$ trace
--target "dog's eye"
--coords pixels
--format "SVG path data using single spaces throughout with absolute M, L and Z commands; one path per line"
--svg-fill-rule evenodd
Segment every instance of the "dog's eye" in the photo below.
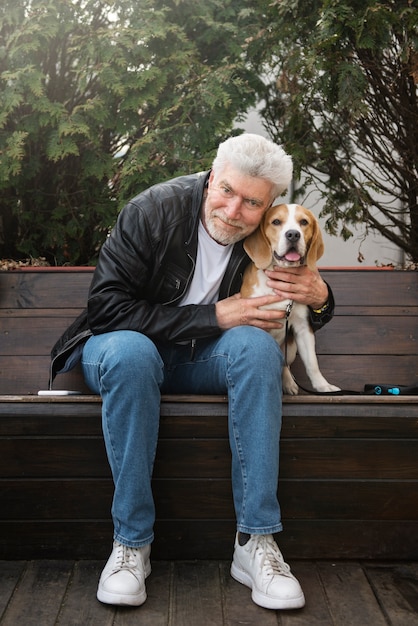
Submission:
M 281 220 L 276 218 L 276 220 L 275 218 L 272 222 L 272 224 L 276 226 L 280 226 L 281 224 Z
M 300 225 L 303 226 L 307 226 L 309 224 L 308 220 L 304 219 L 301 219 L 300 221 Z

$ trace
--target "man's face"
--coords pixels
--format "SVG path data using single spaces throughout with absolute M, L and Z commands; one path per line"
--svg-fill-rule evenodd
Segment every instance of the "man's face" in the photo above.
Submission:
M 209 180 L 207 196 L 203 206 L 202 221 L 208 233 L 214 240 L 223 245 L 232 244 L 244 238 L 256 229 L 265 211 L 273 201 L 272 193 L 273 184 L 266 180 L 242 174 L 228 165 L 223 171 L 216 174 L 212 171 Z

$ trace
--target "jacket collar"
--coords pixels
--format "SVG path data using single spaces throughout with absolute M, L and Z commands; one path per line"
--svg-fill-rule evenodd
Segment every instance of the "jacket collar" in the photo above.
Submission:
M 197 180 L 192 197 L 192 206 L 190 226 L 189 234 L 186 242 L 185 243 L 186 246 L 190 245 L 196 235 L 198 227 L 199 219 L 200 219 L 202 202 L 204 193 L 207 188 L 210 174 L 210 170 L 197 173 Z

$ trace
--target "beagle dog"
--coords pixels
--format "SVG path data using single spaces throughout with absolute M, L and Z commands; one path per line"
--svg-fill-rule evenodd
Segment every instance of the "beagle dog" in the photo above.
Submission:
M 254 297 L 273 293 L 272 289 L 266 285 L 268 279 L 264 270 L 278 266 L 284 268 L 305 265 L 312 269 L 316 269 L 316 263 L 325 250 L 318 221 L 312 212 L 304 207 L 294 204 L 281 204 L 269 208 L 264 215 L 258 228 L 244 240 L 244 248 L 252 261 L 245 270 L 241 291 L 242 297 Z M 298 386 L 291 373 L 289 367 L 293 362 L 298 351 L 314 390 L 321 392 L 339 391 L 339 388 L 329 383 L 320 372 L 316 355 L 314 334 L 309 321 L 308 306 L 289 300 L 285 300 L 264 308 L 273 308 L 290 311 L 287 321 L 288 329 L 287 338 L 285 324 L 283 328 L 270 331 L 286 356 L 286 363 L 283 369 L 282 381 L 284 393 L 294 395 L 298 394 Z

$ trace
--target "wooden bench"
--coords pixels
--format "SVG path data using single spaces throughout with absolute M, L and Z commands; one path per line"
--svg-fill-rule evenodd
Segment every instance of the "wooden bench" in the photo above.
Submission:
M 36 391 L 47 387 L 50 347 L 85 305 L 92 269 L 50 269 L 0 272 L 0 474 L 2 502 L 0 509 L 0 540 L 2 559 L 65 558 L 107 558 L 112 534 L 110 511 L 113 488 L 101 434 L 100 398 L 89 394 L 78 371 L 57 377 L 55 388 L 80 389 L 85 395 L 70 397 L 40 398 Z M 418 559 L 418 396 L 322 396 L 303 394 L 284 398 L 279 494 L 285 527 L 279 542 L 287 559 Z M 153 484 L 157 509 L 156 538 L 152 556 L 165 559 L 230 558 L 235 528 L 230 479 L 230 456 L 227 433 L 227 402 L 225 397 L 164 396 L 161 409 L 161 427 Z M 418 274 L 414 272 L 371 270 L 322 270 L 323 277 L 332 285 L 337 304 L 335 319 L 317 333 L 317 350 L 323 375 L 343 388 L 361 391 L 365 383 L 418 384 Z M 298 380 L 308 385 L 298 362 L 293 369 Z

